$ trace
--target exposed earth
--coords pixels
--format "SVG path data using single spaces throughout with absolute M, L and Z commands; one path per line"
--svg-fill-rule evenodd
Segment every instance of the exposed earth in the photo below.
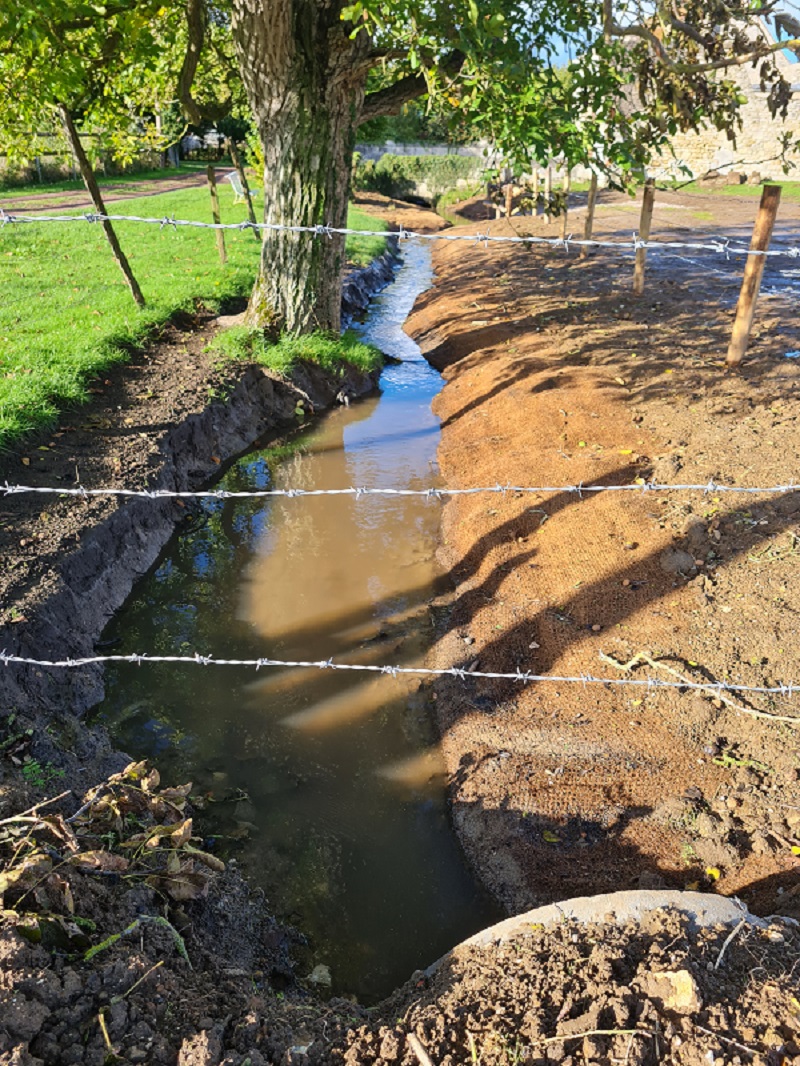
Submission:
M 185 794 L 167 789 L 141 767 L 85 797 L 127 761 L 80 719 L 100 690 L 101 676 L 59 680 L 6 667 L 0 724 L 0 855 L 6 867 L 0 941 L 0 1063 L 416 1063 L 662 1062 L 789 1062 L 800 1057 L 800 1005 L 798 1001 L 800 804 L 797 698 L 583 684 L 446 679 L 434 691 L 449 779 L 453 823 L 477 873 L 512 914 L 544 902 L 630 887 L 689 887 L 742 897 L 756 914 L 786 916 L 763 928 L 721 929 L 698 933 L 667 911 L 638 926 L 533 928 L 508 943 L 458 949 L 430 978 L 420 973 L 385 1003 L 367 1010 L 346 1000 L 325 1001 L 291 968 L 298 937 L 277 927 L 237 874 L 203 851 Z M 631 258 L 605 250 L 590 255 L 476 243 L 435 245 L 436 284 L 418 303 L 407 327 L 447 380 L 435 407 L 444 424 L 439 457 L 443 485 L 587 486 L 645 481 L 754 486 L 789 484 L 797 464 L 800 366 L 785 354 L 800 348 L 792 275 L 770 266 L 747 363 L 736 375 L 721 368 L 743 261 L 692 251 L 682 258 L 650 257 L 645 297 L 630 296 Z M 491 671 L 774 686 L 800 680 L 797 639 L 800 494 L 791 488 L 779 494 L 514 492 L 453 498 L 443 506 L 441 561 L 453 588 L 432 606 L 438 633 L 433 664 Z M 145 352 L 97 383 L 93 402 L 0 463 L 0 481 L 95 485 L 204 484 L 247 444 L 241 425 L 256 379 L 215 368 L 204 346 L 215 324 L 203 317 L 169 325 Z M 160 504 L 149 529 L 135 504 L 10 497 L 0 500 L 2 646 L 29 654 L 86 653 L 129 582 L 186 509 Z M 748 232 L 755 201 L 665 193 L 655 214 L 653 237 Z M 260 386 L 260 418 L 278 430 L 292 418 L 298 392 L 272 381 Z M 627 236 L 636 228 L 636 209 L 623 197 L 605 193 L 595 232 Z M 441 224 L 429 214 L 369 194 L 362 205 L 409 230 Z M 473 233 L 558 233 L 558 225 L 516 215 L 509 221 L 470 223 Z M 332 402 L 337 389 L 307 373 L 297 379 L 310 409 Z M 75 632 L 53 632 L 52 620 L 68 605 Z M 797 232 L 800 209 L 785 203 L 780 220 Z M 17 813 L 69 789 L 59 802 L 18 818 Z M 663 980 L 680 982 L 684 998 L 665 994 Z M 487 211 L 479 199 L 463 210 L 475 220 Z

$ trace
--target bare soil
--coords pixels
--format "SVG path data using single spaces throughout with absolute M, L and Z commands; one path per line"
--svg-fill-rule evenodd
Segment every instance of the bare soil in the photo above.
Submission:
M 227 1063 L 421 1063 L 484 1063 L 791 1063 L 799 1058 L 798 960 L 800 805 L 796 727 L 751 714 L 798 717 L 797 700 L 737 696 L 733 707 L 710 693 L 555 684 L 507 685 L 449 679 L 435 689 L 455 827 L 478 874 L 511 912 L 580 894 L 662 884 L 740 895 L 757 913 L 786 915 L 766 929 L 742 928 L 719 957 L 730 929 L 695 933 L 673 913 L 659 913 L 642 926 L 535 929 L 510 943 L 456 950 L 430 978 L 421 973 L 387 1002 L 368 1012 L 346 1000 L 322 1001 L 291 969 L 297 939 L 275 925 L 232 868 L 210 880 L 206 897 L 176 904 L 151 884 L 102 871 L 58 868 L 59 880 L 8 896 L 0 922 L 0 1063 Z M 439 462 L 445 485 L 507 484 L 557 486 L 651 480 L 767 486 L 789 482 L 798 460 L 798 366 L 783 354 L 800 346 L 788 277 L 770 268 L 748 361 L 737 375 L 721 370 L 742 261 L 650 258 L 648 290 L 639 301 L 630 296 L 631 259 L 603 251 L 589 257 L 475 243 L 435 246 L 436 286 L 419 301 L 408 326 L 447 381 L 436 405 L 444 427 Z M 623 663 L 640 653 L 692 680 L 768 685 L 800 679 L 797 644 L 799 493 L 740 497 L 712 493 L 580 494 L 554 491 L 457 498 L 444 504 L 441 559 L 453 589 L 433 605 L 439 636 L 432 660 L 439 666 L 623 677 L 600 653 Z M 171 324 L 151 348 L 97 383 L 93 402 L 1 464 L 0 480 L 73 484 L 102 483 L 143 484 L 163 475 L 193 485 L 206 482 L 235 452 L 233 426 L 221 438 L 210 429 L 247 398 L 249 387 L 208 365 L 203 321 Z M 104 591 L 104 555 L 132 553 L 143 567 L 147 529 L 139 512 L 119 546 L 97 532 L 124 506 L 8 497 L 1 501 L 3 646 L 42 652 L 65 544 L 90 549 L 97 571 L 76 571 L 69 592 L 81 649 L 92 645 L 78 618 Z M 93 688 L 56 696 L 43 677 L 18 685 L 0 706 L 0 819 L 67 787 L 74 793 L 40 814 L 76 812 L 85 793 L 123 760 L 79 719 Z M 31 943 L 18 930 L 26 910 L 63 929 L 69 896 L 92 945 L 144 915 L 166 917 L 185 938 L 191 969 L 167 929 L 147 921 L 86 963 L 76 943 Z M 653 235 L 749 228 L 755 202 L 682 196 L 656 214 Z M 637 218 L 629 202 L 609 195 L 597 218 L 600 233 L 631 234 Z M 651 974 L 688 973 L 693 999 L 678 1009 Z M 371 208 L 413 230 L 425 224 L 424 214 L 370 195 Z M 491 222 L 490 232 L 558 232 L 535 218 Z M 13 870 L 17 846 L 0 820 L 2 861 Z M 675 680 L 658 665 L 641 664 L 629 676 Z M 25 759 L 40 765 L 45 783 L 20 774 Z M 798 210 L 788 204 L 781 216 L 797 232 Z M 158 521 L 169 527 L 181 516 L 171 504 Z M 182 452 L 187 460 L 176 472 L 164 462 Z M 50 862 L 62 859 L 63 845 L 52 839 Z M 478 200 L 465 210 L 478 218 L 487 210 Z
M 640 478 L 664 483 L 769 486 L 789 483 L 798 456 L 798 366 L 784 355 L 800 343 L 792 293 L 763 298 L 749 358 L 739 374 L 722 369 L 741 264 L 717 255 L 695 264 L 650 255 L 650 278 L 643 298 L 631 296 L 631 261 L 604 250 L 589 257 L 503 245 L 444 245 L 436 249 L 437 284 L 419 300 L 407 326 L 448 382 L 435 403 L 444 427 L 439 457 L 443 481 L 453 486 L 625 484 Z M 445 680 L 437 688 L 439 722 L 451 783 L 453 819 L 476 870 L 512 913 L 554 899 L 643 885 L 702 886 L 741 897 L 762 913 L 800 913 L 797 876 L 800 829 L 796 699 L 739 697 L 730 705 L 709 692 L 572 685 Z M 520 493 L 456 498 L 445 506 L 441 555 L 455 588 L 438 606 L 440 634 L 434 657 L 437 665 L 572 676 L 625 676 L 600 656 L 625 663 L 642 653 L 695 682 L 772 686 L 800 678 L 795 631 L 800 602 L 796 542 L 800 495 L 793 489 L 776 496 L 738 496 L 709 493 Z M 671 205 L 681 199 L 667 196 L 652 236 L 662 236 L 662 218 L 683 219 L 686 233 L 739 226 L 755 203 L 703 198 L 710 222 L 692 223 L 693 200 L 685 210 Z M 599 212 L 599 234 L 626 233 L 629 203 L 611 197 Z M 540 219 L 519 218 L 487 224 L 492 233 L 552 233 Z M 642 663 L 629 676 L 675 681 L 675 675 Z M 797 219 L 800 212 L 790 204 L 782 217 Z M 684 232 L 671 222 L 671 239 Z

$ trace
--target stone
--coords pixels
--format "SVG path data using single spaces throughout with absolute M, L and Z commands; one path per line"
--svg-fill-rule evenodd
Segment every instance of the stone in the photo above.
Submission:
M 313 969 L 308 979 L 311 983 L 324 986 L 329 986 L 333 983 L 330 969 L 326 964 L 317 964 Z
M 742 185 L 746 180 L 745 175 L 740 172 L 734 171 L 730 171 L 726 176 L 726 183 L 729 185 Z
M 662 552 L 659 558 L 659 564 L 662 570 L 667 573 L 677 575 L 685 575 L 694 574 L 696 569 L 693 555 L 679 548 L 671 547 Z
M 204 1031 L 192 1037 L 185 1038 L 178 1053 L 177 1066 L 219 1066 L 222 1056 L 222 1042 L 215 1032 Z
M 702 1009 L 702 1002 L 699 990 L 694 978 L 688 970 L 640 974 L 634 983 L 645 996 L 661 1003 L 664 1009 L 681 1014 L 694 1013 Z
M 754 186 L 762 184 L 762 176 L 760 172 L 751 172 L 747 179 L 747 183 Z
M 694 828 L 698 835 L 705 838 L 711 838 L 718 834 L 720 827 L 719 820 L 711 814 L 706 812 L 700 812 L 696 818 Z

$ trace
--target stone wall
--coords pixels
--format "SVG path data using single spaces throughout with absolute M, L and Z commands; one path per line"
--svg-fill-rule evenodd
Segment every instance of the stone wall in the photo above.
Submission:
M 738 69 L 731 77 L 739 83 L 748 100 L 741 108 L 742 127 L 737 134 L 735 146 L 728 140 L 724 132 L 709 129 L 697 134 L 678 134 L 672 140 L 672 152 L 663 153 L 659 164 L 653 166 L 651 173 L 658 178 L 680 178 L 687 176 L 681 166 L 687 167 L 693 177 L 701 177 L 711 171 L 727 172 L 736 171 L 746 174 L 758 173 L 762 179 L 800 179 L 800 153 L 795 152 L 789 159 L 795 166 L 786 174 L 779 159 L 781 134 L 788 133 L 796 139 L 800 137 L 800 64 L 792 64 L 779 53 L 779 63 L 785 76 L 796 88 L 786 120 L 772 119 L 767 106 L 766 95 L 760 91 L 755 71 L 750 66 Z

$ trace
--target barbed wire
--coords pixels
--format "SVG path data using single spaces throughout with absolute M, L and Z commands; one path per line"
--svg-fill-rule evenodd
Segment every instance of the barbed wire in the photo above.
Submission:
M 0 663 L 8 667 L 12 664 L 61 669 L 71 669 L 111 663 L 125 663 L 139 666 L 165 663 L 190 665 L 244 667 L 259 670 L 263 668 L 303 668 L 338 671 L 363 672 L 396 677 L 451 677 L 462 681 L 472 679 L 506 680 L 521 683 L 549 683 L 636 687 L 650 690 L 665 689 L 701 690 L 710 693 L 750 693 L 764 695 L 777 695 L 790 698 L 800 693 L 800 684 L 792 682 L 768 686 L 755 686 L 719 681 L 694 682 L 687 680 L 667 681 L 657 678 L 601 677 L 590 674 L 565 675 L 537 674 L 531 671 L 516 670 L 512 672 L 486 671 L 464 667 L 437 668 L 416 666 L 380 665 L 336 662 L 331 658 L 324 660 L 285 660 L 266 657 L 243 659 L 216 658 L 198 653 L 183 655 L 154 655 L 143 653 L 116 654 L 49 660 L 15 655 L 4 649 L 0 653 Z M 766 714 L 763 716 L 781 720 L 779 715 Z
M 629 240 L 602 240 L 581 238 L 508 235 L 496 235 L 488 232 L 472 234 L 446 233 L 428 233 L 400 228 L 394 231 L 356 229 L 323 225 L 306 226 L 275 223 L 254 223 L 248 220 L 235 223 L 213 223 L 169 217 L 151 217 L 89 213 L 70 215 L 15 215 L 0 209 L 0 226 L 11 224 L 64 223 L 84 222 L 93 223 L 106 221 L 142 223 L 174 228 L 185 227 L 216 230 L 306 233 L 316 236 L 331 236 L 335 235 L 439 241 L 464 242 L 487 246 L 491 243 L 541 245 L 559 248 L 569 251 L 570 247 L 605 248 L 621 250 L 644 250 L 656 252 L 675 248 L 712 251 L 725 257 L 755 255 L 774 257 L 800 258 L 800 246 L 751 251 L 746 245 L 734 242 L 734 237 L 714 236 L 707 241 L 663 241 L 643 240 L 635 232 Z
M 435 499 L 482 494 L 574 494 L 581 497 L 585 494 L 611 492 L 634 492 L 645 495 L 654 493 L 679 491 L 724 494 L 780 495 L 800 489 L 800 484 L 791 480 L 785 484 L 763 487 L 737 486 L 717 483 L 712 479 L 707 482 L 683 485 L 643 481 L 624 484 L 577 484 L 553 486 L 524 486 L 504 484 L 460 488 L 430 487 L 421 489 L 380 487 L 347 487 L 332 489 L 279 488 L 257 490 L 227 490 L 222 488 L 203 490 L 133 489 L 112 487 L 88 488 L 81 486 L 71 488 L 3 483 L 0 487 L 0 498 L 32 493 L 81 498 L 116 496 L 152 499 L 190 498 L 220 500 L 280 497 L 293 498 L 328 496 L 351 496 L 357 498 L 372 496 L 421 497 Z

